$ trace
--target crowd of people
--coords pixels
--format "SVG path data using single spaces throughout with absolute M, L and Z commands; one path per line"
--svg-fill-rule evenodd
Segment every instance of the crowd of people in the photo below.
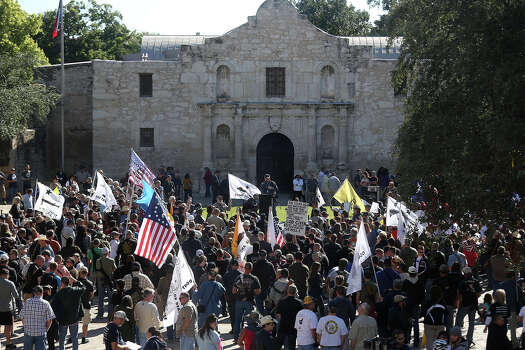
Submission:
M 525 322 L 525 283 L 522 279 L 524 223 L 471 221 L 467 223 L 443 222 L 446 226 L 430 225 L 423 234 L 411 233 L 401 243 L 396 227 L 385 227 L 384 212 L 361 211 L 357 206 L 345 212 L 344 207 L 313 206 L 303 236 L 284 233 L 284 244 L 271 245 L 267 236 L 268 225 L 273 224 L 279 232 L 282 222 L 268 223 L 268 207 L 261 209 L 257 201 L 247 201 L 238 209 L 243 228 L 253 248 L 245 261 L 240 262 L 232 249 L 236 221 L 231 201 L 220 187 L 224 180 L 218 172 L 205 171 L 206 203 L 193 202 L 190 175 L 173 185 L 170 171 L 160 170 L 153 187 L 165 201 L 177 232 L 177 242 L 161 268 L 134 253 L 144 212 L 135 201 L 140 194 L 130 194 L 126 178 L 119 180 L 106 179 L 119 205 L 104 213 L 90 198 L 92 180 L 88 173 L 68 177 L 60 170 L 49 186 L 66 197 L 62 220 L 53 220 L 32 209 L 34 201 L 30 173 L 21 185 L 10 186 L 18 181 L 13 168 L 5 196 L 12 204 L 9 214 L 0 215 L 0 325 L 4 327 L 6 348 L 14 348 L 12 337 L 14 320 L 22 320 L 24 328 L 24 349 L 55 349 L 56 342 L 61 350 L 71 341 L 74 350 L 90 341 L 89 330 L 96 309 L 96 319 L 107 322 L 104 331 L 105 349 L 127 349 L 126 342 L 135 342 L 145 350 L 171 348 L 177 338 L 180 350 L 219 350 L 223 347 L 218 325 L 220 317 L 227 317 L 235 343 L 246 350 L 315 349 L 331 350 L 366 349 L 381 345 L 389 349 L 446 349 L 463 350 L 472 347 L 503 350 L 524 347 L 517 330 L 521 321 Z M 162 328 L 176 258 L 180 249 L 193 269 L 195 287 L 179 295 L 180 309 L 173 326 Z M 378 186 L 379 201 L 397 195 L 395 180 L 384 167 L 374 171 L 358 171 L 352 181 L 358 193 L 364 196 L 371 186 Z M 363 266 L 361 291 L 347 295 L 348 277 L 352 268 L 355 241 L 362 222 L 372 254 Z M 304 181 L 300 175 L 292 179 L 295 198 L 310 200 L 319 186 L 328 198 L 337 174 L 324 170 Z M 268 173 L 260 187 L 263 194 L 278 196 L 278 186 Z M 473 344 L 475 324 L 485 324 L 486 344 Z

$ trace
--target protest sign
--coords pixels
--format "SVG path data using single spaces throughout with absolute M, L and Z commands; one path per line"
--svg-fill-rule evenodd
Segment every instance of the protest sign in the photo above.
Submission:
M 308 203 L 296 201 L 289 201 L 288 203 L 286 220 L 284 228 L 286 234 L 305 236 L 305 230 L 308 213 Z

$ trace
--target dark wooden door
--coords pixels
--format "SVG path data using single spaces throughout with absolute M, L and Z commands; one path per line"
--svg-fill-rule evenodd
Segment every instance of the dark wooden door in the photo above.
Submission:
M 264 136 L 260 141 L 257 147 L 257 176 L 258 186 L 263 180 L 264 174 L 269 173 L 279 188 L 280 192 L 291 192 L 292 188 L 292 184 L 294 167 L 294 150 L 292 142 L 285 135 L 277 133 L 272 133 Z

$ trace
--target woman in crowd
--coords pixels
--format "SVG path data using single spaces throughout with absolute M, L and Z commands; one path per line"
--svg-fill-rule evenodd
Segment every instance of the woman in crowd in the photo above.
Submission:
M 196 339 L 199 350 L 221 350 L 221 342 L 219 334 L 217 331 L 217 316 L 213 313 L 207 316 L 203 325 L 199 330 Z

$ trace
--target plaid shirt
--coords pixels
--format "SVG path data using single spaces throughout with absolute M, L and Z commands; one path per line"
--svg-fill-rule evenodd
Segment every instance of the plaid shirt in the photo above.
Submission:
M 54 319 L 55 315 L 48 301 L 45 300 L 41 297 L 34 297 L 27 300 L 24 304 L 20 316 L 23 320 L 24 326 L 24 334 L 31 336 L 39 336 L 46 335 L 47 330 L 46 325 L 46 321 Z
M 135 271 L 131 273 L 124 276 L 123 278 L 125 285 L 124 290 L 126 291 L 132 288 L 132 281 L 133 277 L 138 277 L 139 279 L 139 287 L 142 289 L 148 288 L 152 289 L 156 289 L 155 288 L 148 276 L 139 272 Z

